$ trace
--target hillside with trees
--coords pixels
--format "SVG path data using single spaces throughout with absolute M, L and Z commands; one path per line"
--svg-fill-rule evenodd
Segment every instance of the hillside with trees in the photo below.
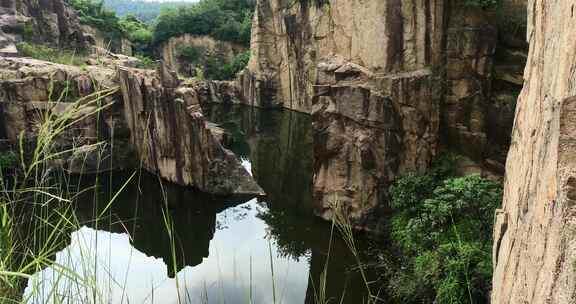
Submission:
M 129 15 L 133 15 L 143 22 L 148 23 L 152 23 L 163 9 L 176 8 L 185 5 L 190 5 L 191 2 L 180 1 L 162 2 L 151 1 L 135 0 L 105 0 L 103 5 L 107 8 L 115 12 L 118 16 L 123 17 Z

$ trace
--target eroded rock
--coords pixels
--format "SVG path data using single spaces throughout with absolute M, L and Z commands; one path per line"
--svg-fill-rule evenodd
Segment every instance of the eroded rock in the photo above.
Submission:
M 494 230 L 494 259 L 495 264 L 493 280 L 492 303 L 527 303 L 536 304 L 545 303 L 566 304 L 576 302 L 576 268 L 573 263 L 576 252 L 576 204 L 573 199 L 573 181 L 576 174 L 576 164 L 574 156 L 576 149 L 576 71 L 576 45 L 574 39 L 576 1 L 539 1 L 529 0 L 528 5 L 528 39 L 531 44 L 524 76 L 525 84 L 518 100 L 510 150 L 507 158 L 503 208 L 497 212 Z
M 131 142 L 139 154 L 142 166 L 149 171 L 177 184 L 195 187 L 201 191 L 223 195 L 234 194 L 264 194 L 233 153 L 224 148 L 210 130 L 202 114 L 196 91 L 162 86 L 161 78 L 153 71 L 119 68 L 118 72 L 127 123 L 132 133 Z

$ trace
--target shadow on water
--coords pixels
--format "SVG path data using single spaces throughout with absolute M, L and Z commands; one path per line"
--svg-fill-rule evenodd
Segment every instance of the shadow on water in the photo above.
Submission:
M 267 194 L 265 199 L 258 200 L 248 197 L 218 198 L 161 181 L 157 177 L 141 172 L 117 196 L 109 209 L 107 204 L 122 187 L 130 174 L 116 172 L 95 177 L 82 177 L 79 189 L 96 185 L 95 189 L 83 192 L 75 202 L 75 214 L 81 227 L 67 236 L 67 247 L 56 254 L 56 263 L 77 270 L 89 263 L 89 268 L 107 303 L 315 303 L 314 296 L 320 289 L 320 280 L 326 264 L 328 269 L 326 293 L 335 303 L 362 303 L 367 294 L 354 258 L 335 230 L 331 243 L 331 224 L 312 216 L 312 142 L 310 117 L 296 112 L 261 110 L 246 107 L 213 105 L 204 109 L 207 117 L 230 132 L 233 138 L 230 148 L 240 156 Z M 54 280 L 55 267 L 48 267 L 35 275 L 26 292 L 30 293 L 32 289 L 66 289 L 69 282 Z M 71 303 L 84 302 L 85 294 L 67 299 Z M 41 297 L 33 303 L 45 303 Z M 103 214 L 99 221 L 93 220 Z
M 131 242 L 134 248 L 150 256 L 161 258 L 168 267 L 168 275 L 171 279 L 182 269 L 187 266 L 196 266 L 209 256 L 209 245 L 217 229 L 222 229 L 222 224 L 217 221 L 217 214 L 231 207 L 248 202 L 253 197 L 239 196 L 222 198 L 201 193 L 192 189 L 161 181 L 157 177 L 142 171 L 134 183 L 129 183 L 123 190 L 119 191 L 130 176 L 127 174 L 101 175 L 97 181 L 93 178 L 81 181 L 87 188 L 97 182 L 100 186 L 98 190 L 85 192 L 78 198 L 76 213 L 80 223 L 96 230 L 104 230 L 116 233 L 126 233 L 130 235 Z M 165 214 L 169 215 L 175 235 L 173 245 L 164 220 Z M 108 203 L 116 193 L 120 193 L 116 199 L 117 203 L 113 203 L 108 210 Z M 93 220 L 103 213 L 107 215 L 98 221 Z

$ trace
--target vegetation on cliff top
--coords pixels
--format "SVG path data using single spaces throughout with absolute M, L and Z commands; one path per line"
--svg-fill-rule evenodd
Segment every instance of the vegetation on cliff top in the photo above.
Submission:
M 416 303 L 489 303 L 492 271 L 491 253 L 492 243 L 491 234 L 495 209 L 501 205 L 502 195 L 501 185 L 476 175 L 461 177 L 454 177 L 452 166 L 454 162 L 449 159 L 443 159 L 427 175 L 411 174 L 399 179 L 391 189 L 392 205 L 396 212 L 391 222 L 391 236 L 402 257 L 399 264 L 406 266 L 391 275 L 390 291 L 403 302 Z
M 180 61 L 189 65 L 189 69 L 188 74 L 203 78 L 214 80 L 230 80 L 235 78 L 236 74 L 242 70 L 247 64 L 250 58 L 250 50 L 240 53 L 234 57 L 232 61 L 228 62 L 229 60 L 225 58 L 223 54 L 217 52 L 215 53 L 210 53 L 205 49 L 200 47 L 184 46 L 177 49 L 177 55 Z
M 150 63 L 156 55 L 155 49 L 169 39 L 183 34 L 208 35 L 216 39 L 245 45 L 249 45 L 251 32 L 253 10 L 255 9 L 255 0 L 203 0 L 183 6 L 169 6 L 163 10 L 152 25 L 145 23 L 134 15 L 129 15 L 119 18 L 116 13 L 106 8 L 102 0 L 65 0 L 79 12 L 81 21 L 97 29 L 112 43 L 116 43 L 124 37 L 132 43 L 134 54 L 145 62 Z M 237 72 L 244 68 L 249 58 L 248 52 L 241 54 L 231 62 L 216 54 L 188 54 L 184 51 L 181 55 L 188 63 L 202 67 L 205 77 L 211 79 L 225 80 L 234 78 Z M 151 63 L 145 66 L 154 66 Z
M 184 34 L 203 35 L 208 35 L 220 40 L 238 43 L 245 45 L 249 45 L 253 11 L 255 8 L 255 0 L 202 0 L 197 3 L 182 7 L 163 10 L 156 20 L 154 31 L 154 44 L 159 44 L 173 37 Z

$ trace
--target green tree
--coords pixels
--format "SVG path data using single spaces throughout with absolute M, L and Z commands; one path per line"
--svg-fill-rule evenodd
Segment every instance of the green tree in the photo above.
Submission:
M 209 35 L 221 40 L 245 44 L 249 44 L 250 31 L 251 27 L 252 13 L 255 8 L 255 0 L 202 0 L 198 2 L 187 6 L 180 7 L 176 9 L 172 8 L 162 10 L 156 21 L 153 38 L 154 44 L 159 44 L 173 37 L 186 33 L 196 35 Z
M 488 303 L 492 270 L 491 261 L 491 233 L 495 209 L 501 204 L 502 194 L 501 185 L 476 175 L 461 177 L 454 177 L 449 169 L 438 165 L 431 173 L 423 175 L 411 174 L 401 178 L 391 188 L 390 192 L 395 213 L 391 222 L 391 237 L 403 257 L 401 263 L 405 267 L 393 275 L 390 285 L 392 293 L 405 302 L 454 303 Z

